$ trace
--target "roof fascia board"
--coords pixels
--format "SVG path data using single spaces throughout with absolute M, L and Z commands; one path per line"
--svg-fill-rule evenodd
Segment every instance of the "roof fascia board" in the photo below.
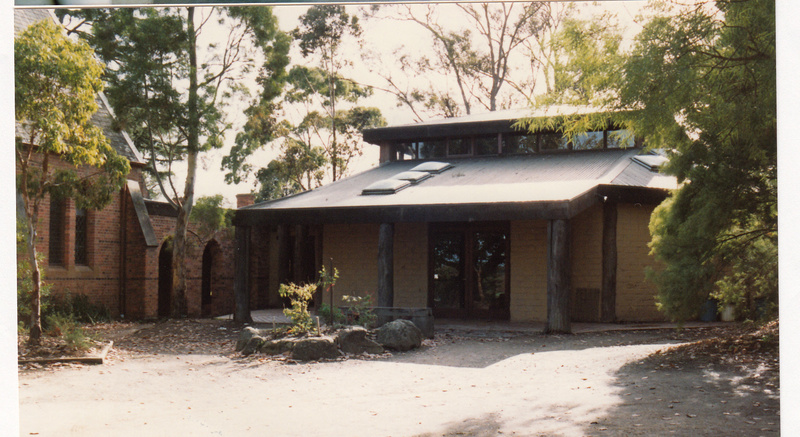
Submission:
M 572 201 L 562 200 L 543 202 L 508 202 L 489 205 L 483 204 L 456 204 L 353 207 L 333 208 L 278 209 L 266 210 L 242 209 L 237 210 L 233 222 L 235 226 L 254 226 L 278 224 L 376 223 L 419 222 L 487 221 L 547 219 L 570 219 L 576 207 L 570 205 Z M 586 207 L 580 206 L 576 210 L 582 210 Z
M 156 247 L 159 243 L 156 237 L 154 229 L 148 213 L 147 208 L 138 183 L 132 180 L 127 180 L 127 186 L 128 190 L 143 236 L 144 236 L 146 245 L 150 247 Z

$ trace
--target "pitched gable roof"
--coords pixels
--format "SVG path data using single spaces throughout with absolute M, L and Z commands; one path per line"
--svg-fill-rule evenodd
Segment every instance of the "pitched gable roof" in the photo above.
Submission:
M 91 119 L 94 124 L 102 129 L 110 144 L 120 155 L 125 157 L 133 164 L 144 164 L 145 160 L 125 131 L 114 128 L 114 113 L 104 94 L 100 91 L 96 98 L 98 109 Z M 51 9 L 30 9 L 20 8 L 14 10 L 14 25 L 15 35 L 17 35 L 36 22 L 47 19 L 58 22 Z M 15 135 L 20 136 L 24 130 L 22 124 L 17 120 L 15 124 Z

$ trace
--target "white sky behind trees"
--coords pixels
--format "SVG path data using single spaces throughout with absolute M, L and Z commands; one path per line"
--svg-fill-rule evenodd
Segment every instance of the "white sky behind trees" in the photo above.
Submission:
M 364 48 L 360 48 L 351 40 L 344 47 L 343 51 L 354 64 L 354 68 L 343 70 L 344 76 L 365 84 L 385 86 L 383 80 L 376 74 L 370 72 L 369 65 L 361 60 L 363 51 L 371 51 L 382 56 L 383 62 L 373 67 L 397 70 L 398 78 L 402 77 L 397 65 L 391 58 L 391 54 L 400 46 L 405 46 L 405 52 L 415 56 L 431 53 L 432 40 L 427 31 L 421 28 L 418 24 L 389 19 L 359 19 L 363 32 Z M 228 207 L 235 207 L 235 195 L 256 190 L 255 179 L 252 175 L 245 181 L 237 185 L 229 185 L 224 183 L 224 173 L 220 168 L 222 157 L 228 153 L 237 131 L 245 121 L 242 111 L 248 106 L 244 101 L 225 108 L 229 121 L 233 123 L 233 128 L 227 132 L 224 148 L 201 154 L 195 191 L 195 197 L 223 194 Z M 633 20 L 646 1 L 607 1 L 594 6 L 585 2 L 579 2 L 579 16 L 586 18 L 597 12 L 608 11 L 616 14 L 622 26 L 630 30 L 628 36 L 632 37 L 640 27 Z M 410 110 L 404 107 L 397 107 L 395 96 L 376 90 L 373 96 L 357 103 L 361 106 L 374 106 L 380 109 L 389 125 L 412 123 L 414 118 Z M 288 4 L 273 6 L 273 13 L 278 17 L 281 30 L 290 31 L 298 26 L 298 18 L 308 9 L 307 5 Z M 349 167 L 348 174 L 352 174 L 369 168 L 378 164 L 378 146 L 364 144 L 364 155 L 355 159 Z M 267 146 L 248 159 L 255 169 L 266 166 L 269 161 L 277 156 L 278 152 Z M 451 26 L 455 29 L 466 25 L 454 4 L 440 4 L 442 17 L 450 17 Z M 313 58 L 303 58 L 294 46 L 290 57 L 293 64 L 315 65 Z M 181 193 L 185 164 L 179 163 L 173 166 L 177 176 L 175 180 Z M 224 41 L 225 33 L 221 28 L 217 33 L 208 32 L 200 37 L 207 42 L 217 38 Z M 298 121 L 301 116 L 300 109 L 286 106 L 284 110 L 288 118 Z M 347 5 L 347 13 L 361 16 L 359 9 L 369 5 Z M 417 77 L 416 86 L 424 86 L 426 82 Z M 255 82 L 250 87 L 254 95 L 258 93 Z M 479 113 L 482 109 L 475 108 L 472 113 Z M 436 86 L 448 87 L 446 82 Z M 426 5 L 415 5 L 420 8 Z

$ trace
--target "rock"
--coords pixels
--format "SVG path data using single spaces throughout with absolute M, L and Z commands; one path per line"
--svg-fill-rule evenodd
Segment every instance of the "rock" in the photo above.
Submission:
M 235 348 L 236 351 L 240 351 L 243 350 L 250 340 L 254 337 L 264 337 L 264 333 L 260 330 L 249 326 L 244 328 L 241 332 Z
M 287 339 L 283 339 L 269 340 L 264 341 L 261 345 L 258 350 L 259 352 L 270 355 L 276 355 L 284 353 L 292 350 L 295 344 L 295 340 L 291 339 Z
M 241 353 L 246 356 L 251 354 L 259 350 L 262 345 L 266 340 L 262 337 L 258 336 L 254 336 L 249 339 L 245 345 L 241 350 Z
M 422 332 L 411 321 L 403 319 L 398 319 L 384 325 L 377 330 L 377 342 L 387 348 L 402 351 L 406 351 L 420 346 L 422 341 Z
M 360 354 L 366 352 L 372 354 L 380 354 L 384 352 L 383 346 L 367 338 L 367 331 L 364 327 L 358 326 L 351 326 L 339 331 L 336 336 L 336 342 L 339 346 L 342 352 L 353 354 Z
M 325 336 L 323 337 L 314 337 L 301 339 L 296 341 L 292 350 L 292 358 L 301 361 L 311 361 L 326 358 L 331 359 L 340 357 L 341 353 L 337 347 L 332 337 Z

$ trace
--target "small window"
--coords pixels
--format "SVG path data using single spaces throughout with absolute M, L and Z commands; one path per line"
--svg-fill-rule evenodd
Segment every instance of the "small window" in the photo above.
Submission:
M 64 266 L 65 244 L 66 205 L 63 199 L 51 195 L 49 216 L 50 220 L 49 225 L 49 238 L 48 263 L 51 265 Z
M 438 157 L 445 157 L 447 150 L 447 144 L 445 140 L 430 140 L 432 141 L 418 142 L 418 159 L 424 159 Z
M 543 151 L 566 150 L 568 149 L 568 142 L 562 134 L 558 133 L 544 133 L 539 135 L 539 150 Z
M 404 143 L 397 143 L 395 149 L 397 153 L 399 160 L 407 160 L 416 159 L 417 151 L 416 153 L 415 143 L 410 143 L 406 142 Z
M 576 135 L 573 139 L 572 146 L 572 150 L 585 150 L 604 149 L 604 131 L 596 131 L 594 132 L 589 132 Z
M 469 138 L 452 138 L 448 143 L 448 156 L 471 155 L 471 142 Z
M 88 226 L 87 213 L 86 209 L 80 208 L 76 208 L 75 233 L 75 245 L 74 250 L 75 254 L 75 265 L 88 265 L 88 250 L 87 242 Z
M 485 136 L 483 137 L 476 137 L 474 140 L 474 149 L 476 155 L 490 155 L 498 153 L 498 141 L 497 136 Z
M 536 141 L 537 135 L 533 134 L 511 134 L 503 136 L 503 152 L 511 154 L 520 154 L 537 153 Z
M 624 129 L 618 130 L 610 130 L 606 132 L 607 138 L 607 148 L 630 148 L 635 147 L 635 138 L 633 134 L 629 131 Z

